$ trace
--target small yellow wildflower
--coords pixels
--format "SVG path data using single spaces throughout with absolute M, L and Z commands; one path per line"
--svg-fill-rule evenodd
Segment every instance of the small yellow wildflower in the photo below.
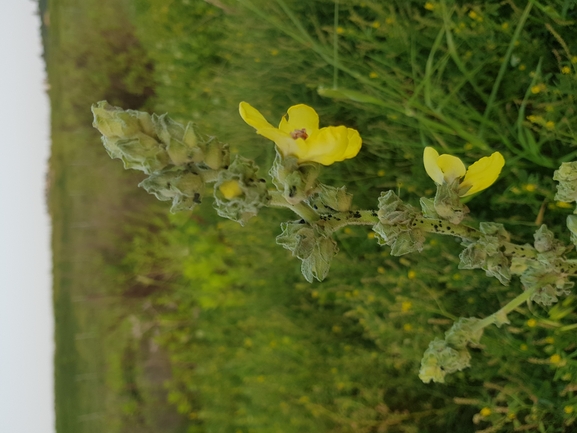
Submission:
M 380 27 L 381 25 L 382 24 L 378 21 L 374 21 L 371 26 L 376 29 Z
M 531 91 L 533 94 L 537 94 L 542 92 L 546 90 L 546 86 L 542 83 L 531 87 Z
M 370 239 L 374 239 L 375 237 L 376 236 L 374 232 L 370 232 L 367 234 L 367 238 Z
M 307 396 L 301 396 L 298 401 L 300 402 L 298 403 L 304 404 L 308 403 L 310 400 L 311 399 Z
M 405 312 L 409 311 L 412 307 L 412 302 L 408 301 L 403 301 L 401 304 L 401 311 L 403 312 Z
M 378 74 L 375 72 L 370 72 L 369 77 L 372 79 L 378 78 Z
M 377 176 L 382 177 L 385 175 L 385 170 L 382 169 L 377 172 Z
M 415 271 L 414 270 L 410 270 L 407 275 L 408 279 L 415 279 L 417 275 Z
M 343 126 L 319 128 L 319 116 L 313 108 L 303 104 L 293 106 L 288 109 L 287 116 L 283 116 L 277 129 L 271 125 L 260 112 L 246 102 L 241 102 L 239 106 L 239 112 L 244 121 L 255 129 L 257 133 L 273 141 L 282 156 L 295 156 L 299 162 L 315 162 L 325 165 L 330 165 L 336 162 L 355 157 L 358 153 L 362 145 L 362 140 L 357 130 Z
M 535 124 L 539 124 L 543 123 L 544 120 L 542 116 L 534 115 L 531 115 L 527 116 L 527 118 L 530 122 Z
M 491 415 L 492 411 L 491 409 L 487 407 L 483 407 L 480 412 L 481 416 L 485 417 L 489 417 L 487 416 Z
M 571 68 L 568 66 L 564 66 L 561 68 L 561 72 L 564 74 L 569 74 L 571 72 Z
M 344 32 L 344 28 L 342 27 L 337 27 L 336 31 L 338 35 L 339 34 L 343 34 Z
M 520 345 L 520 350 L 523 351 L 527 351 L 528 349 L 528 345 L 523 343 L 523 344 Z
M 262 383 L 266 382 L 265 381 L 265 377 L 262 375 L 261 375 L 256 378 L 257 382 Z
M 571 63 L 576 64 L 577 62 L 577 56 L 573 56 L 572 58 L 571 56 Z
M 351 234 L 352 232 L 352 230 L 348 227 L 347 227 L 342 231 L 346 234 Z
M 385 272 L 385 268 L 380 266 L 377 268 L 377 272 L 380 274 L 384 274 Z
M 507 418 L 511 420 L 515 419 L 516 418 L 516 414 L 513 412 L 508 412 L 507 414 Z
M 479 15 L 474 11 L 472 9 L 468 14 L 468 16 L 472 19 L 477 19 Z
M 527 319 L 526 325 L 531 328 L 535 327 L 537 324 L 537 323 L 536 319 L 532 318 L 528 320 Z
M 525 64 L 521 64 L 518 69 L 521 71 L 524 71 L 526 69 L 526 65 Z
M 404 331 L 410 332 L 413 328 L 413 326 L 409 323 L 405 323 L 403 326 Z
M 435 9 L 435 5 L 431 2 L 426 2 L 424 6 L 424 8 L 430 11 L 433 11 Z
M 501 28 L 504 30 L 507 30 L 509 28 L 509 24 L 508 22 L 504 22 L 501 24 Z
M 230 200 L 237 197 L 243 195 L 243 192 L 238 181 L 236 180 L 229 180 L 224 182 L 219 186 L 219 190 L 227 200 Z
M 523 189 L 524 189 L 528 192 L 532 192 L 536 191 L 537 187 L 537 185 L 531 183 L 523 185 Z M 533 320 L 535 319 L 531 319 L 529 320 Z
M 569 209 L 573 207 L 573 205 L 572 204 L 567 202 L 558 201 L 554 204 L 559 208 Z
M 279 50 L 277 49 L 272 49 L 270 52 L 271 55 L 273 56 L 277 56 L 279 54 Z
M 332 328 L 332 332 L 336 334 L 340 333 L 341 331 L 342 333 L 342 327 L 338 325 L 333 325 Z
M 551 121 L 547 121 L 545 124 L 545 127 L 549 130 L 553 130 L 555 127 L 555 122 Z
M 560 363 L 561 361 L 561 356 L 557 354 L 553 354 L 549 359 L 550 363 L 556 365 Z
M 553 337 L 549 336 L 550 337 L 546 337 L 544 341 L 548 344 L 553 344 L 555 340 Z
M 497 179 L 505 162 L 503 156 L 498 152 L 494 152 L 491 156 L 482 158 L 473 164 L 467 170 L 461 160 L 454 156 L 446 154 L 440 155 L 433 147 L 426 147 L 424 151 L 424 164 L 427 174 L 439 185 L 445 183 L 449 184 L 453 182 L 457 179 L 463 178 L 459 183 L 459 195 L 462 197 L 468 196 L 483 190 L 492 185 Z
M 574 408 L 575 407 L 571 406 L 568 405 L 564 407 L 564 411 L 566 414 L 570 414 L 574 412 Z

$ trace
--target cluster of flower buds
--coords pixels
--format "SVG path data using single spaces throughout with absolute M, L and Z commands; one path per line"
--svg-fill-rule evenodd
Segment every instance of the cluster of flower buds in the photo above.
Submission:
M 480 320 L 473 318 L 461 318 L 445 333 L 445 339 L 443 340 L 437 338 L 430 343 L 422 358 L 419 374 L 420 379 L 425 383 L 432 381 L 440 383 L 444 383 L 446 375 L 462 370 L 470 366 L 471 355 L 468 350 L 468 346 L 474 347 L 478 346 L 483 333 L 483 328 L 476 329 L 474 325 Z
M 226 169 L 229 163 L 229 155 L 228 146 L 214 139 L 197 134 L 191 122 L 184 126 L 165 115 L 159 115 L 131 110 L 126 110 L 112 106 L 104 100 L 92 106 L 94 118 L 93 126 L 101 132 L 104 146 L 111 157 L 121 159 L 125 167 L 142 171 L 150 176 L 139 184 L 159 199 L 165 201 L 172 201 L 172 212 L 193 209 L 203 198 L 206 182 L 215 181 L 219 171 Z

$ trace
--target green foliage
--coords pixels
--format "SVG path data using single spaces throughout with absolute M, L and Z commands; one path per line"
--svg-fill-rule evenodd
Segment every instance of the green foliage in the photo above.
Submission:
M 125 283 L 136 278 L 147 291 L 151 307 L 139 313 L 171 358 L 170 401 L 190 419 L 190 431 L 470 432 L 475 428 L 505 432 L 524 429 L 546 432 L 571 432 L 577 411 L 575 353 L 575 295 L 569 295 L 548 310 L 519 308 L 499 330 L 487 328 L 479 349 L 470 350 L 472 369 L 446 377 L 447 385 L 423 385 L 417 377 L 419 359 L 430 341 L 448 331 L 456 317 L 481 317 L 491 314 L 522 290 L 515 279 L 508 289 L 477 271 L 458 270 L 459 259 L 452 241 L 405 238 L 409 249 L 423 250 L 400 258 L 389 257 L 361 228 L 346 229 L 337 235 L 341 253 L 333 259 L 331 274 L 323 284 L 302 283 L 297 263 L 273 243 L 276 222 L 264 215 L 251 220 L 244 229 L 227 222 L 215 227 L 203 213 L 194 220 L 182 215 L 159 221 L 135 237 L 125 263 Z M 137 0 L 135 32 L 143 46 L 132 44 L 139 56 L 114 54 L 123 88 L 141 92 L 149 83 L 132 75 L 154 64 L 154 110 L 167 111 L 178 120 L 198 120 L 210 133 L 231 144 L 231 149 L 270 165 L 274 156 L 273 146 L 244 125 L 237 114 L 238 102 L 246 99 L 268 118 L 280 118 L 290 104 L 305 102 L 319 110 L 322 122 L 357 127 L 365 142 L 359 157 L 323 170 L 323 181 L 354 193 L 353 207 L 375 207 L 380 191 L 395 188 L 408 203 L 433 194 L 433 185 L 423 172 L 421 160 L 423 146 L 432 145 L 472 161 L 497 149 L 506 155 L 507 165 L 500 181 L 468 204 L 474 218 L 505 223 L 523 243 L 529 241 L 535 228 L 545 221 L 551 233 L 566 239 L 565 220 L 570 211 L 563 197 L 554 198 L 553 169 L 576 156 L 573 128 L 577 52 L 572 1 L 532 2 L 390 1 L 340 1 L 337 22 L 334 1 L 247 0 L 224 2 Z M 508 282 L 499 272 L 497 252 L 475 264 Z M 95 75 L 95 85 L 111 89 L 116 81 Z M 127 413 L 135 413 L 134 399 L 125 401 Z M 422 205 L 434 213 L 435 203 L 426 201 Z M 129 73 L 124 72 L 133 59 L 138 65 Z M 395 253 L 408 249 L 400 244 Z

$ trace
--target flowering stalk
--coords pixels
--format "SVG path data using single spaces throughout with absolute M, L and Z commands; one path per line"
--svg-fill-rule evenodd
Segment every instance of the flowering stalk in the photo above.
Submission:
M 102 132 L 104 145 L 111 157 L 121 159 L 126 167 L 141 170 L 148 176 L 140 185 L 161 200 L 173 201 L 171 211 L 192 210 L 202 199 L 209 184 L 213 184 L 214 207 L 219 215 L 244 224 L 264 207 L 285 208 L 292 210 L 300 220 L 283 222 L 277 242 L 300 260 L 302 274 L 309 281 L 326 279 L 333 258 L 339 250 L 333 233 L 349 225 L 364 225 L 372 228 L 380 245 L 388 245 L 395 256 L 422 251 L 426 237 L 431 233 L 461 238 L 460 269 L 481 269 L 505 285 L 517 274 L 525 290 L 496 312 L 483 319 L 460 317 L 442 339 L 435 339 L 424 354 L 419 375 L 424 382 L 442 382 L 447 374 L 469 367 L 471 357 L 467 348 L 477 346 L 487 325 L 508 323 L 507 315 L 528 300 L 548 307 L 570 292 L 574 284 L 569 278 L 577 275 L 577 259 L 569 259 L 564 255 L 574 247 L 562 244 L 544 224 L 535 232 L 533 245 L 511 243 L 509 234 L 501 224 L 482 222 L 477 229 L 462 223 L 469 211 L 461 199 L 485 190 L 497 180 L 505 161 L 499 151 L 480 159 L 467 169 L 460 159 L 451 155 L 441 155 L 431 147 L 424 148 L 424 168 L 437 186 L 435 198 L 420 198 L 420 209 L 402 201 L 393 191 L 381 192 L 376 210 L 353 210 L 352 197 L 344 187 L 334 187 L 318 181 L 321 167 L 355 157 L 361 148 L 362 141 L 358 132 L 343 125 L 320 128 L 318 115 L 312 108 L 302 104 L 290 107 L 277 128 L 271 125 L 255 108 L 244 102 L 239 105 L 240 116 L 261 135 L 275 143 L 277 156 L 269 172 L 273 188 L 259 174 L 259 169 L 253 161 L 237 156 L 231 161 L 227 145 L 198 133 L 192 123 L 181 125 L 165 115 L 160 116 L 112 107 L 105 102 L 93 105 L 94 125 Z M 577 201 L 577 162 L 563 164 L 553 178 L 559 182 L 556 199 L 564 202 Z M 573 244 L 577 246 L 577 212 L 566 220 Z

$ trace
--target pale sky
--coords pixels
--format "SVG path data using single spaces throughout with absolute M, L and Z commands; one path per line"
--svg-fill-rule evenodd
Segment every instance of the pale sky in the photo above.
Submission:
M 51 268 L 49 242 L 50 228 L 44 194 L 49 148 L 49 106 L 43 83 L 45 78 L 40 43 L 39 18 L 36 14 L 37 4 L 31 0 L 1 0 L 0 27 L 0 238 L 0 432 L 13 433 L 55 433 L 53 378 L 53 355 L 54 351 L 51 285 Z

